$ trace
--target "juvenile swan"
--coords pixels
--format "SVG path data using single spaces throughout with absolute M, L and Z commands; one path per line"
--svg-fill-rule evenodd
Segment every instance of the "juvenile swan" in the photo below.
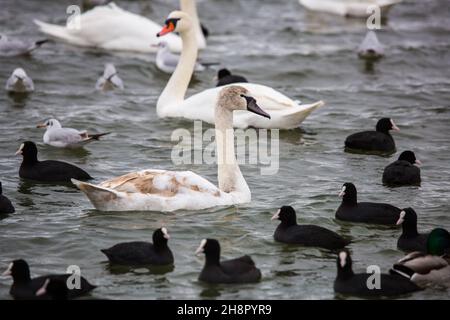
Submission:
M 247 110 L 264 117 L 271 117 L 257 105 L 255 99 L 249 96 L 249 92 L 241 86 L 228 86 L 221 90 L 216 101 L 215 113 L 216 151 L 218 162 L 218 187 L 202 177 L 190 171 L 171 171 L 151 169 L 134 172 L 102 182 L 98 186 L 72 179 L 72 181 L 80 190 L 86 194 L 96 209 L 103 211 L 159 211 L 168 212 L 182 209 L 187 210 L 196 210 L 219 206 L 231 205 L 250 202 L 251 198 L 250 190 L 239 168 L 234 151 L 233 111 L 242 110 Z

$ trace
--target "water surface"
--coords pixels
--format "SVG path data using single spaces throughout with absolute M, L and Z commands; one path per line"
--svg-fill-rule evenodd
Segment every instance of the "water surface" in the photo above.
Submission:
M 105 213 L 96 211 L 84 195 L 72 187 L 35 184 L 20 180 L 17 174 L 21 159 L 13 155 L 23 140 L 39 141 L 39 159 L 58 159 L 74 163 L 86 169 L 98 182 L 134 170 L 153 168 L 192 170 L 216 183 L 216 167 L 209 165 L 174 166 L 170 159 L 173 143 L 169 137 L 176 128 L 194 128 L 190 122 L 158 118 L 155 109 L 156 101 L 169 77 L 155 68 L 153 55 L 113 54 L 51 42 L 30 57 L 0 58 L 0 80 L 4 82 L 15 67 L 23 67 L 35 81 L 36 92 L 24 100 L 15 100 L 0 88 L 0 176 L 4 191 L 16 206 L 16 213 L 0 220 L 0 266 L 5 268 L 12 259 L 23 258 L 30 263 L 33 275 L 64 271 L 69 264 L 80 265 L 83 275 L 99 286 L 92 295 L 99 298 L 168 299 L 334 299 L 333 282 L 336 271 L 334 254 L 316 249 L 294 248 L 273 242 L 272 234 L 277 224 L 269 220 L 280 205 L 295 206 L 300 223 L 319 224 L 354 240 L 351 246 L 355 270 L 362 272 L 368 265 L 377 264 L 385 272 L 403 254 L 395 248 L 399 230 L 338 222 L 333 217 L 340 200 L 337 196 L 343 182 L 352 181 L 358 188 L 360 200 L 386 202 L 401 207 L 411 206 L 418 212 L 420 231 L 439 226 L 449 229 L 450 93 L 450 27 L 447 1 L 405 1 L 393 9 L 378 38 L 386 47 L 386 57 L 370 68 L 357 58 L 355 50 L 366 33 L 364 21 L 308 12 L 294 0 L 271 1 L 267 0 L 199 0 L 199 14 L 212 35 L 200 57 L 205 61 L 217 61 L 254 82 L 268 85 L 306 103 L 323 99 L 327 105 L 311 114 L 299 129 L 280 133 L 280 167 L 277 176 L 261 176 L 258 165 L 244 165 L 242 170 L 252 191 L 252 202 L 246 205 L 193 212 L 160 213 L 136 212 Z M 151 240 L 152 231 L 163 224 L 168 227 L 176 263 L 173 272 L 156 273 L 143 269 L 111 271 L 100 249 L 125 241 Z M 200 240 L 209 236 L 221 241 L 223 258 L 250 254 L 264 275 L 259 284 L 232 286 L 209 286 L 196 281 L 204 259 L 193 254 Z M 52 1 L 0 0 L 0 30 L 9 35 L 40 37 L 32 19 L 64 23 L 66 6 L 72 1 Z M 380 117 L 393 117 L 402 131 L 394 134 L 399 152 L 387 158 L 343 153 L 345 136 L 359 130 L 373 128 Z M 42 131 L 34 126 L 48 117 L 57 117 L 65 126 L 96 131 L 112 131 L 100 142 L 91 144 L 82 151 L 59 150 L 42 144 Z M 382 169 L 406 149 L 412 149 L 422 162 L 422 186 L 391 189 L 381 185 Z M 118 5 L 162 23 L 178 1 L 120 1 Z M 125 91 L 105 94 L 95 92 L 94 85 L 106 62 L 114 62 L 125 84 Z M 188 94 L 213 86 L 214 69 L 196 75 Z M 432 289 L 402 298 L 429 299 L 448 298 L 448 292 Z M 9 299 L 10 278 L 0 280 L 0 298 Z

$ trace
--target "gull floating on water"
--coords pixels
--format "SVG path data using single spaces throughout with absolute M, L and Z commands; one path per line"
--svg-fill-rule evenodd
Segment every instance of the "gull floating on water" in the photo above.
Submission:
M 34 91 L 34 85 L 33 81 L 26 73 L 23 68 L 16 68 L 8 79 L 5 87 L 6 91 L 10 92 L 21 93 L 31 92 Z
M 168 43 L 164 41 L 162 41 L 156 45 L 158 49 L 156 57 L 156 65 L 158 69 L 166 73 L 172 74 L 175 70 L 180 58 L 180 55 L 171 52 Z M 215 65 L 219 63 L 203 63 L 195 62 L 194 72 L 200 72 L 205 70 L 206 66 Z
M 106 91 L 113 90 L 117 88 L 119 89 L 123 89 L 124 87 L 123 83 L 121 79 L 117 74 L 115 67 L 112 63 L 109 63 L 105 65 L 105 69 L 103 75 L 97 80 L 96 87 L 97 90 Z
M 369 59 L 376 59 L 381 58 L 384 54 L 384 49 L 380 42 L 379 42 L 375 32 L 373 31 L 368 31 L 363 41 L 358 48 L 358 55 L 360 58 Z
M 102 136 L 109 134 L 109 133 L 92 134 L 88 134 L 86 130 L 81 131 L 71 128 L 63 128 L 58 120 L 54 119 L 49 119 L 42 124 L 38 124 L 36 128 L 46 128 L 46 131 L 43 137 L 43 140 L 45 144 L 61 148 L 79 148 L 93 141 L 98 140 Z
M 22 55 L 28 54 L 32 51 L 41 46 L 42 44 L 47 42 L 49 40 L 45 39 L 36 41 L 37 40 L 23 39 L 25 40 L 19 39 L 11 39 L 4 35 L 0 35 L 0 56 L 4 56 L 6 57 Z

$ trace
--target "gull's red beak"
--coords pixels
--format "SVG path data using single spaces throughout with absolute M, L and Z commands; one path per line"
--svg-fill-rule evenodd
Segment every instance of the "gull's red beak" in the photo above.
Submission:
M 158 34 L 157 32 L 157 37 L 163 36 L 174 31 L 175 27 L 174 23 L 172 22 L 171 22 L 167 25 L 163 26 L 163 28 Z

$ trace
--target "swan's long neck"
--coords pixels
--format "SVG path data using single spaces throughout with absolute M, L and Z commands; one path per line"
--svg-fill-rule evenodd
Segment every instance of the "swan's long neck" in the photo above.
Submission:
M 194 30 L 189 29 L 186 31 L 181 33 L 183 48 L 180 59 L 175 70 L 158 100 L 157 105 L 157 112 L 160 117 L 162 117 L 170 115 L 170 107 L 175 106 L 183 101 L 190 81 L 193 73 L 197 57 L 198 48 Z
M 196 36 L 198 47 L 198 48 L 202 49 L 206 47 L 206 40 L 204 36 L 201 28 L 200 21 L 198 16 L 196 4 L 196 0 L 180 0 L 180 3 L 181 11 L 186 12 L 191 18 L 193 24 L 193 28 Z
M 248 198 L 250 198 L 250 190 L 241 172 L 235 157 L 234 139 L 233 120 L 233 116 L 232 111 L 222 106 L 220 100 L 215 109 L 215 121 L 216 141 L 218 170 L 218 183 L 221 190 L 228 193 L 235 192 L 239 193 Z

